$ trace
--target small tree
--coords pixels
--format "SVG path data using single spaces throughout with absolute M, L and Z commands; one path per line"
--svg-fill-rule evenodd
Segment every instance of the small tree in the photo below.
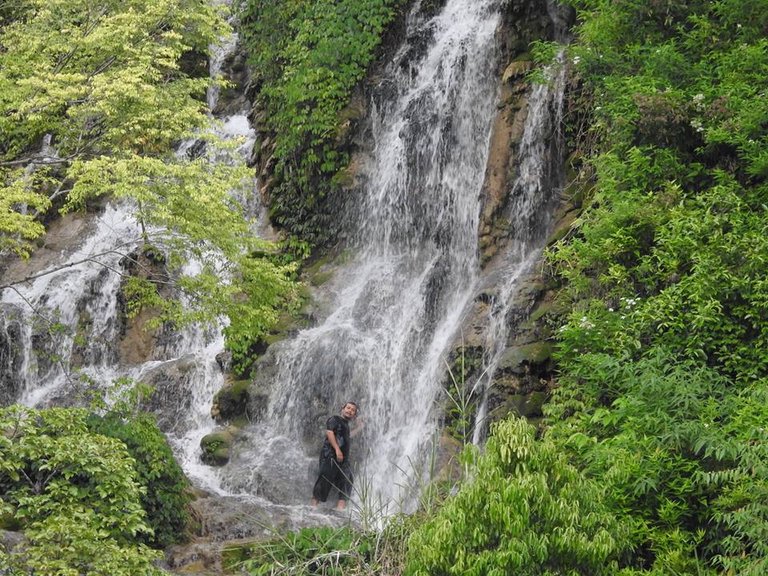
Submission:
M 159 555 L 136 540 L 139 536 L 150 532 L 140 500 L 141 490 L 136 478 L 135 463 L 120 440 L 89 432 L 86 422 L 87 414 L 84 410 L 59 408 L 39 410 L 13 406 L 0 410 L 0 496 L 6 517 L 12 517 L 23 529 L 30 544 L 5 559 L 7 563 L 25 573 L 54 574 L 82 574 L 110 576 L 126 576 L 163 574 L 151 564 Z
M 473 475 L 454 497 L 432 518 L 412 535 L 409 546 L 407 574 L 415 576 L 435 575 L 478 576 L 569 574 L 616 574 L 618 558 L 624 541 L 622 525 L 605 505 L 599 484 L 582 476 L 549 441 L 535 440 L 535 429 L 523 419 L 512 418 L 497 424 Z
M 157 281 L 133 277 L 127 285 L 130 312 L 149 304 L 158 311 L 158 321 L 210 320 L 225 313 L 239 321 L 244 301 L 248 301 L 248 335 L 242 329 L 231 336 L 237 349 L 246 349 L 276 323 L 278 310 L 293 299 L 292 266 L 278 263 L 269 257 L 277 248 L 255 237 L 242 207 L 235 201 L 232 193 L 253 186 L 252 175 L 243 163 L 216 163 L 207 158 L 174 154 L 177 143 L 200 133 L 212 142 L 211 122 L 204 100 L 205 91 L 212 83 L 204 63 L 208 47 L 229 30 L 219 6 L 195 0 L 20 0 L 13 9 L 0 11 L 0 253 L 27 256 L 45 231 L 44 221 L 53 207 L 65 211 L 83 208 L 99 196 L 126 202 L 142 228 L 140 234 L 125 243 L 160 246 L 175 286 L 186 295 L 187 307 L 159 292 Z M 182 273 L 185 264 L 192 259 L 200 263 L 194 275 Z

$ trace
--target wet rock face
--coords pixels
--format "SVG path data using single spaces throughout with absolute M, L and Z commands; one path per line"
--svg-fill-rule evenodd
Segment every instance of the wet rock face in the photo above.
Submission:
M 19 387 L 21 381 L 20 374 L 23 367 L 24 360 L 21 343 L 22 331 L 21 323 L 17 316 L 19 312 L 14 307 L 1 304 L 0 309 L 0 405 L 6 406 L 14 402 L 18 397 L 20 392 Z
M 479 245 L 481 262 L 489 279 L 504 265 L 503 258 L 513 241 L 525 241 L 526 235 L 512 229 L 509 214 L 526 122 L 529 114 L 529 96 L 532 87 L 526 76 L 534 67 L 528 49 L 533 40 L 561 38 L 573 13 L 554 14 L 549 12 L 546 0 L 512 0 L 507 4 L 499 37 L 503 56 L 499 72 L 501 83 L 498 115 L 494 123 L 485 178 L 479 228 Z M 528 276 L 517 280 L 518 287 L 506 312 L 505 322 L 508 328 L 505 347 L 488 388 L 487 402 L 488 418 L 491 423 L 512 413 L 534 419 L 541 416 L 541 406 L 553 384 L 555 364 L 552 358 L 553 344 L 547 320 L 556 312 L 552 307 L 552 290 L 540 266 L 535 266 Z M 473 350 L 472 356 L 482 358 L 488 355 L 489 326 L 493 315 L 498 313 L 493 304 L 499 294 L 480 291 L 462 331 L 462 342 L 457 342 L 455 351 Z M 569 201 L 562 200 L 553 219 L 550 239 L 556 239 L 568 227 L 576 211 Z M 466 385 L 471 388 L 480 376 L 484 366 L 482 361 L 475 366 L 468 364 L 465 376 Z M 560 179 L 561 166 L 553 166 L 549 172 Z M 560 157 L 554 156 L 552 162 L 563 162 Z
M 221 430 L 206 435 L 202 438 L 200 443 L 201 451 L 201 460 L 206 464 L 213 466 L 223 466 L 229 462 L 231 449 L 234 438 L 234 433 L 229 430 Z
M 231 83 L 225 88 L 220 90 L 217 101 L 212 111 L 214 115 L 218 117 L 241 113 L 251 108 L 247 93 L 251 78 L 246 55 L 244 51 L 238 47 L 225 58 L 221 65 L 222 74 Z
M 250 381 L 236 381 L 224 387 L 214 396 L 211 414 L 217 422 L 225 422 L 234 420 L 246 416 L 249 397 L 248 389 Z
M 191 390 L 191 383 L 196 365 L 194 356 L 188 355 L 178 359 L 162 363 L 144 375 L 141 380 L 152 387 L 153 391 L 146 409 L 156 415 L 159 427 L 165 432 L 180 433 L 184 431 L 178 429 L 180 420 L 178 415 L 191 412 L 193 401 Z
M 499 112 L 493 126 L 484 186 L 479 236 L 482 263 L 487 264 L 497 255 L 512 233 L 505 209 L 509 206 L 512 183 L 515 179 L 519 147 L 523 138 L 526 119 L 528 115 L 528 96 L 531 86 L 525 75 L 534 68 L 528 49 L 532 41 L 552 38 L 555 32 L 553 23 L 549 16 L 545 0 L 509 1 L 503 16 L 501 29 L 499 33 L 502 56 L 499 74 L 501 78 Z

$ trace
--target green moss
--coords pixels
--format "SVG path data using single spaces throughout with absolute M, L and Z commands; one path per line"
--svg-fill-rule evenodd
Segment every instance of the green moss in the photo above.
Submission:
M 333 271 L 326 271 L 324 272 L 319 272 L 311 276 L 309 280 L 311 285 L 316 287 L 324 284 L 333 277 Z
M 238 380 L 218 391 L 214 397 L 213 403 L 218 413 L 217 418 L 227 420 L 231 420 L 245 414 L 249 397 L 248 393 L 250 382 L 249 380 Z
M 218 431 L 209 434 L 203 437 L 200 442 L 201 452 L 201 460 L 205 463 L 212 466 L 221 466 L 225 464 L 229 461 L 231 448 L 233 441 L 233 435 L 228 431 Z
M 348 163 L 347 137 L 351 126 L 363 113 L 359 103 L 350 102 L 351 94 L 368 69 L 385 30 L 397 13 L 402 0 L 300 0 L 296 2 L 246 2 L 242 17 L 244 38 L 255 74 L 262 81 L 259 99 L 266 111 L 266 129 L 275 133 L 275 174 L 280 184 L 271 189 L 270 215 L 273 221 L 301 237 L 316 244 L 329 241 L 338 222 L 331 212 L 329 200 L 337 190 L 332 180 Z
M 514 371 L 520 369 L 523 364 L 535 365 L 539 365 L 543 364 L 551 359 L 553 351 L 553 346 L 551 343 L 542 341 L 524 345 L 511 347 L 504 354 L 500 362 L 500 368 L 508 369 Z

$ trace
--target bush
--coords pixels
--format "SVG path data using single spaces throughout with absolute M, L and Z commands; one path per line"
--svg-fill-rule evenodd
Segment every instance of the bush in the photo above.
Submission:
M 152 533 L 143 535 L 141 540 L 154 548 L 163 548 L 181 541 L 184 537 L 190 517 L 188 508 L 191 498 L 188 481 L 176 460 L 163 434 L 159 429 L 153 416 L 144 413 L 127 420 L 112 412 L 102 417 L 92 416 L 88 421 L 89 429 L 93 432 L 121 440 L 136 463 L 137 480 L 143 489 L 140 500 Z
M 496 425 L 476 468 L 465 485 L 436 515 L 417 530 L 410 539 L 406 574 L 416 576 L 429 575 L 484 576 L 556 574 L 615 575 L 627 530 L 607 506 L 600 483 L 585 478 L 570 464 L 553 442 L 535 440 L 535 429 L 523 419 L 512 418 Z
M 566 453 L 584 476 L 598 478 L 605 485 L 605 505 L 631 521 L 630 556 L 624 570 L 653 574 L 694 573 L 762 574 L 766 570 L 768 551 L 760 534 L 768 534 L 768 509 L 765 505 L 768 458 L 765 447 L 765 397 L 768 380 L 768 340 L 764 274 L 768 248 L 764 233 L 768 147 L 766 91 L 768 87 L 768 43 L 764 36 L 768 13 L 764 2 L 661 0 L 617 3 L 600 0 L 573 0 L 579 12 L 578 43 L 573 49 L 579 75 L 594 107 L 588 160 L 597 180 L 574 232 L 548 255 L 563 283 L 560 306 L 571 309 L 558 333 L 559 386 L 548 409 L 550 429 L 545 437 Z
M 0 410 L 0 494 L 4 511 L 21 524 L 28 542 L 22 551 L 0 558 L 9 568 L 25 574 L 88 574 L 92 576 L 126 576 L 162 574 L 153 564 L 158 554 L 136 540 L 151 533 L 140 502 L 141 490 L 134 467 L 134 461 L 121 441 L 94 433 L 87 426 L 85 410 L 56 408 L 40 410 L 12 406 Z
M 242 32 L 260 88 L 259 98 L 266 111 L 264 128 L 275 133 L 275 170 L 279 184 L 272 189 L 270 214 L 273 221 L 304 239 L 316 244 L 328 239 L 329 231 L 338 221 L 327 211 L 326 201 L 334 191 L 333 177 L 348 163 L 348 155 L 339 141 L 342 121 L 339 114 L 347 104 L 352 90 L 363 77 L 381 40 L 383 31 L 392 20 L 402 0 L 333 0 L 277 2 L 262 0 L 242 0 Z

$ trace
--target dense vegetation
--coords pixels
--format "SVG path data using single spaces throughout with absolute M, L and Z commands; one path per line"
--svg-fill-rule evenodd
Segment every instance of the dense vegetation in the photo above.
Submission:
M 568 49 L 578 90 L 572 93 L 568 128 L 585 209 L 569 234 L 548 252 L 552 276 L 560 284 L 559 309 L 569 311 L 551 319 L 557 335 L 560 378 L 540 430 L 514 419 L 498 424 L 482 454 L 466 454 L 467 476 L 453 497 L 440 490 L 414 518 L 393 518 L 383 531 L 307 530 L 244 550 L 234 564 L 255 574 L 308 573 L 447 575 L 547 575 L 732 574 L 756 576 L 768 573 L 768 307 L 766 218 L 768 210 L 768 4 L 761 0 L 633 0 L 569 0 L 578 12 L 577 41 Z M 135 190 L 141 215 L 175 224 L 182 191 L 193 192 L 183 174 L 204 175 L 160 152 L 197 120 L 193 114 L 178 123 L 161 117 L 124 82 L 145 77 L 117 65 L 126 64 L 112 27 L 101 36 L 110 53 L 66 42 L 90 42 L 107 12 L 74 19 L 64 3 L 20 1 L 14 11 L 1 7 L 0 106 L 2 189 L 0 227 L 5 248 L 24 253 L 41 229 L 33 211 L 44 211 L 65 189 L 72 202 L 86 199 L 104 173 L 115 195 Z M 154 467 L 165 458 L 150 421 L 131 423 L 122 415 L 90 416 L 79 410 L 31 411 L 13 408 L 0 412 L 0 484 L 4 514 L 24 528 L 31 544 L 22 569 L 54 574 L 72 568 L 94 574 L 153 574 L 151 545 L 164 545 L 183 520 L 183 483 L 173 470 Z M 396 2 L 246 1 L 243 19 L 275 148 L 277 183 L 273 189 L 273 214 L 277 222 L 312 239 L 323 223 L 321 205 L 345 159 L 335 147 L 349 92 L 364 72 Z M 160 79 L 173 88 L 155 98 L 178 97 L 188 112 L 200 87 L 168 62 L 208 40 L 204 22 L 178 24 L 197 39 L 183 42 L 165 26 L 155 27 L 149 89 Z M 53 134 L 62 161 L 51 165 L 34 159 L 43 134 Z M 144 111 L 148 133 L 109 119 L 127 110 Z M 54 18 L 83 28 L 46 43 Z M 270 299 L 254 319 L 256 330 L 268 325 Z M 143 16 L 140 9 L 123 15 L 112 26 Z M 149 484 L 161 477 L 169 493 Z M 141 454 L 147 467 L 138 467 L 131 455 Z M 120 92 L 105 91 L 110 83 L 122 82 Z M 123 71 L 109 82 L 99 74 Z
M 47 226 L 62 212 L 99 206 L 101 197 L 129 206 L 141 229 L 140 237 L 122 239 L 165 267 L 161 278 L 145 273 L 123 279 L 128 314 L 151 306 L 155 322 L 208 321 L 226 315 L 232 318 L 226 336 L 236 364 L 247 356 L 254 343 L 277 322 L 278 312 L 295 301 L 294 266 L 275 255 L 275 247 L 254 237 L 249 220 L 234 194 L 252 187 L 252 173 L 241 163 L 216 163 L 207 155 L 178 155 L 173 151 L 180 142 L 193 137 L 203 137 L 209 150 L 229 146 L 215 138 L 204 98 L 211 83 L 207 68 L 208 47 L 229 30 L 221 8 L 199 0 L 17 0 L 0 4 L 0 258 L 28 257 L 44 238 Z M 154 566 L 161 548 L 181 539 L 188 524 L 186 480 L 152 417 L 114 410 L 52 409 L 36 410 L 13 406 L 0 410 L 0 513 L 2 529 L 22 530 L 27 541 L 10 554 L 0 545 L 0 572 L 10 574 L 148 575 L 163 572 Z M 142 268 L 146 260 L 132 251 L 133 268 Z M 192 276 L 182 272 L 189 262 L 198 264 Z M 12 283 L 0 285 L 0 290 L 16 288 Z
M 560 286 L 557 309 L 569 311 L 551 316 L 558 344 L 559 379 L 539 433 L 519 419 L 500 423 L 459 490 L 439 507 L 428 506 L 409 524 L 396 518 L 382 536 L 389 546 L 370 548 L 370 536 L 344 543 L 344 574 L 402 573 L 417 575 L 598 574 L 720 574 L 759 575 L 768 573 L 768 341 L 766 267 L 768 252 L 765 227 L 768 198 L 768 3 L 756 0 L 613 2 L 609 0 L 571 0 L 577 11 L 576 42 L 568 49 L 576 89 L 571 92 L 568 126 L 577 192 L 583 196 L 583 212 L 568 235 L 547 253 L 552 276 Z M 278 559 L 292 568 L 272 573 L 308 574 L 337 549 L 334 538 L 308 533 L 254 550 L 253 573 L 268 573 Z
M 242 207 L 234 199 L 234 192 L 252 186 L 252 175 L 243 164 L 213 163 L 206 154 L 195 157 L 173 153 L 178 142 L 203 134 L 210 147 L 225 145 L 213 137 L 204 93 L 211 84 L 206 65 L 207 48 L 228 30 L 222 10 L 199 0 L 102 0 L 19 0 L 4 4 L 0 16 L 0 256 L 29 254 L 58 209 L 64 212 L 86 207 L 101 196 L 130 205 L 142 231 L 140 240 L 145 249 L 161 254 L 177 290 L 186 295 L 187 307 L 149 276 L 134 276 L 125 283 L 130 313 L 151 305 L 157 312 L 156 321 L 209 320 L 225 314 L 234 319 L 226 337 L 237 359 L 277 322 L 278 311 L 293 299 L 292 267 L 268 257 L 276 249 L 255 237 Z M 199 263 L 194 274 L 182 273 L 190 260 Z
M 296 0 L 277 2 L 270 0 L 242 0 L 241 28 L 259 88 L 258 98 L 264 111 L 262 129 L 273 133 L 274 141 L 270 212 L 272 221 L 304 240 L 315 244 L 324 242 L 332 236 L 337 221 L 328 202 L 349 159 L 343 140 L 349 129 L 349 120 L 343 112 L 349 101 L 352 90 L 368 69 L 387 25 L 391 22 L 403 0 Z
M 127 576 L 163 574 L 153 563 L 162 555 L 153 549 L 180 540 L 187 512 L 186 481 L 156 425 L 145 416 L 131 421 L 120 411 L 112 411 L 99 418 L 83 409 L 56 408 L 37 410 L 13 406 L 0 409 L 0 507 L 3 529 L 23 530 L 27 543 L 10 554 L 0 548 L 0 569 L 5 574 L 86 574 L 94 576 Z
M 766 202 L 768 198 L 768 5 L 758 1 L 676 2 L 612 2 L 605 0 L 573 0 L 578 13 L 577 43 L 569 49 L 582 91 L 575 93 L 571 134 L 582 164 L 575 168 L 592 175 L 585 191 L 585 209 L 568 237 L 549 252 L 553 273 L 562 283 L 560 306 L 572 312 L 557 321 L 560 375 L 542 438 L 532 444 L 523 424 L 500 424 L 473 478 L 448 504 L 413 535 L 409 553 L 411 574 L 765 574 L 768 569 L 768 363 Z

